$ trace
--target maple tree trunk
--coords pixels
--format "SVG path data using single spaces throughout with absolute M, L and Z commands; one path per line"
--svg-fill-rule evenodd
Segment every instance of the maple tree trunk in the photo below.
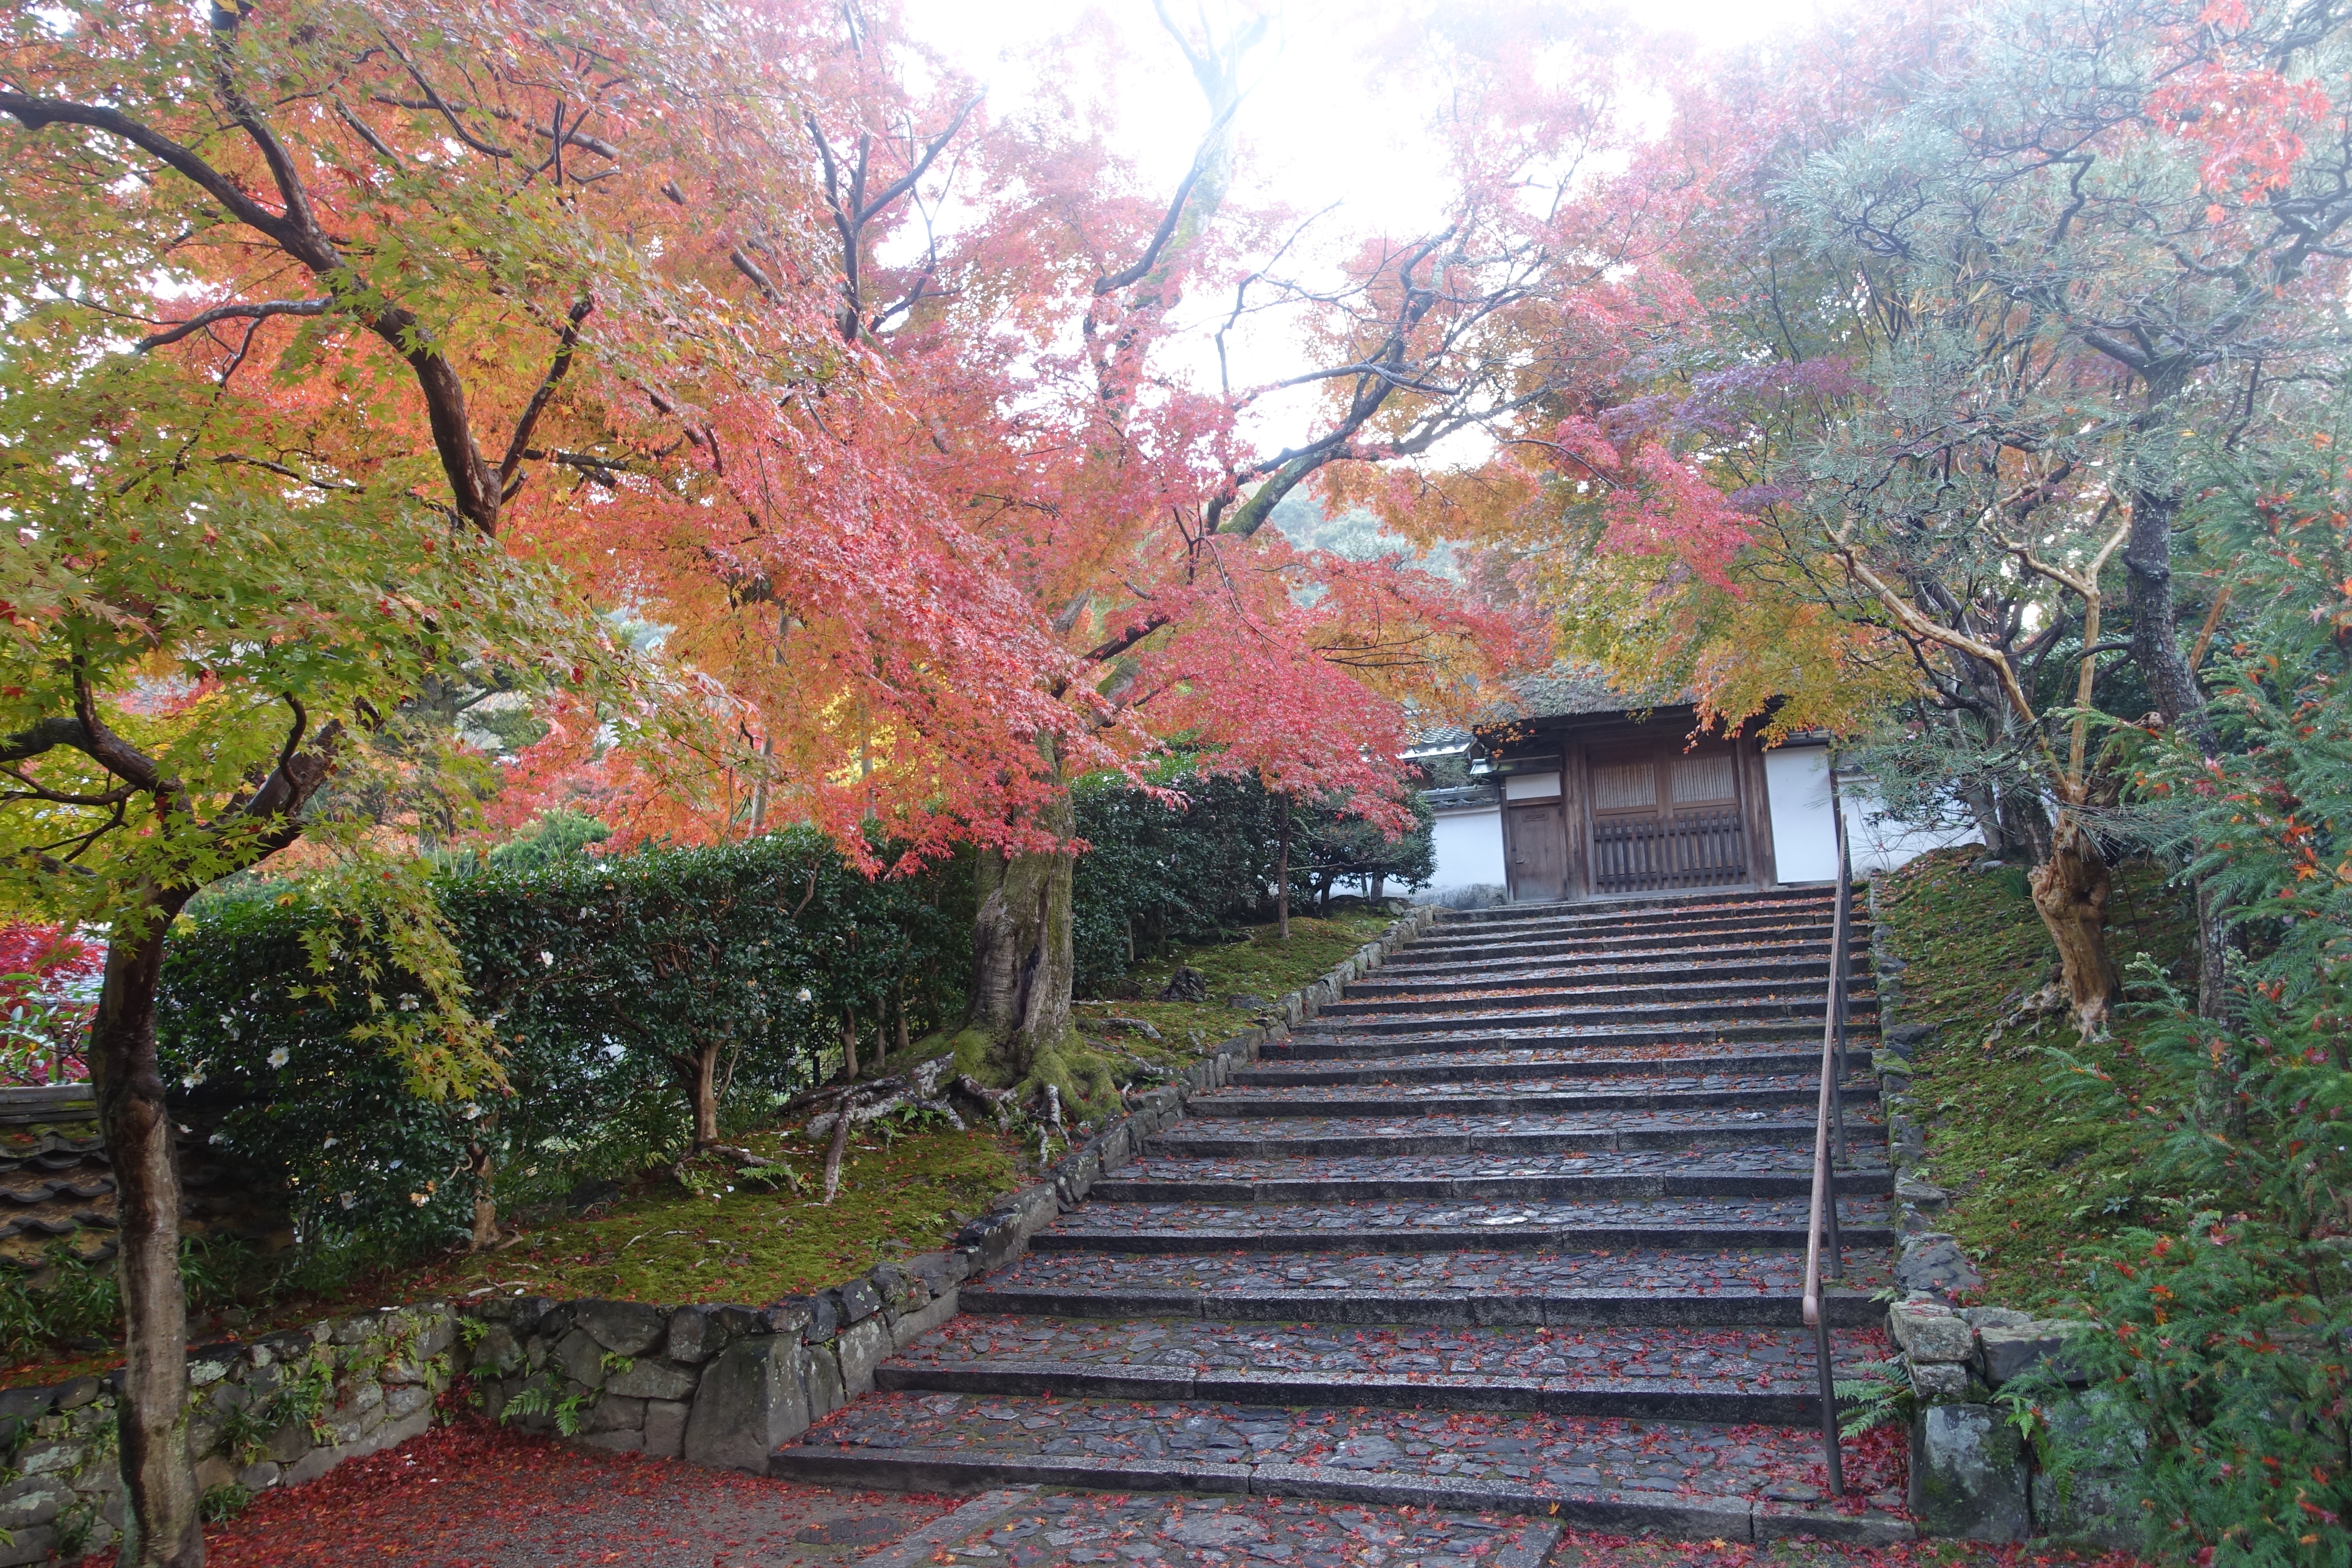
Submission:
M 983 850 L 976 870 L 977 908 L 974 931 L 974 967 L 967 1027 L 986 1032 L 992 1068 L 1001 1082 L 1017 1084 L 1029 1075 L 1039 1051 L 1059 1045 L 1069 1034 L 1075 967 L 1072 942 L 1073 854 L 1063 850 L 1013 854 Z M 1066 792 L 1048 811 L 1043 826 L 1066 839 L 1074 816 Z
M 1276 872 L 1276 909 L 1279 937 L 1286 942 L 1290 935 L 1288 877 L 1291 822 L 1286 797 L 1276 796 L 1281 811 L 1278 837 Z
M 2105 1031 L 2112 1004 L 2120 990 L 2120 976 L 2106 945 L 2105 928 L 2112 876 L 2095 842 L 2079 823 L 2067 819 L 2053 836 L 2049 858 L 2028 874 L 2033 902 L 2060 954 L 2063 978 L 2077 1027 L 2085 1036 Z
M 116 1189 L 118 1272 L 127 1340 L 117 1415 L 121 1468 L 129 1500 L 120 1563 L 129 1568 L 194 1568 L 205 1560 L 198 1497 L 188 1444 L 185 1300 L 180 1268 L 180 1192 L 155 1038 L 155 1004 L 168 927 L 186 896 L 150 893 L 142 937 L 132 921 L 118 923 L 119 938 L 109 947 L 98 1013 L 89 1030 L 89 1056 L 100 1120 Z
M 497 1209 L 492 1186 L 494 1165 L 488 1148 L 480 1141 L 472 1141 L 467 1147 L 468 1173 L 474 1182 L 474 1193 L 469 1251 L 478 1252 L 496 1246 L 500 1238 L 497 1222 Z
M 842 1035 L 844 1058 L 838 1081 L 846 1082 L 854 1081 L 860 1076 L 860 1067 L 857 1034 L 854 1009 L 845 1009 Z

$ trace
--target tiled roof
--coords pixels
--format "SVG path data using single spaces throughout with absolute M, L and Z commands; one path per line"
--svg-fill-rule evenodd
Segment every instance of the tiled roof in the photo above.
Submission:
M 1473 721 L 1476 728 L 1523 721 L 1638 710 L 1651 707 L 1690 702 L 1693 694 L 1684 691 L 1661 694 L 1631 693 L 1613 688 L 1599 670 L 1561 663 L 1538 675 L 1524 677 L 1508 684 L 1509 695 L 1494 703 Z M 1470 742 L 1470 731 L 1453 727 L 1427 731 L 1414 737 L 1416 751 L 1457 747 Z

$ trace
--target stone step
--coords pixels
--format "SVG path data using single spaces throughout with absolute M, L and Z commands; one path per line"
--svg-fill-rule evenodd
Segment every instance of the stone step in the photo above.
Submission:
M 1874 1543 L 1909 1539 L 1913 1532 L 1888 1493 L 1880 1511 L 1849 1514 L 1797 1501 L 1820 1496 L 1818 1436 L 1804 1426 L 1656 1422 L 1513 1413 L 1300 1407 L 1210 1401 L 1037 1400 L 996 1395 L 892 1391 L 854 1402 L 771 1456 L 771 1475 L 841 1485 L 945 1492 L 1030 1483 L 1122 1492 L 1179 1490 L 1539 1514 L 1573 1527 L 1730 1542 L 1808 1534 Z
M 1817 952 L 1825 964 L 1831 950 L 1832 926 L 1822 925 L 1716 933 L 1638 933 L 1609 938 L 1559 939 L 1532 936 L 1499 942 L 1488 939 L 1454 942 L 1427 942 L 1406 948 L 1382 972 L 1413 973 L 1513 959 L 1574 959 L 1585 962 L 1657 962 L 1667 957 L 1685 958 L 1695 965 L 1723 956 L 1745 953 L 1785 956 Z M 1858 967 L 1868 959 L 1868 931 L 1856 931 L 1850 940 L 1849 952 Z
M 1515 947 L 1444 956 L 1417 955 L 1408 948 L 1370 977 L 1350 984 L 1349 990 L 1360 985 L 1470 984 L 1515 975 L 1614 978 L 1717 973 L 1719 967 L 1745 963 L 1789 974 L 1826 974 L 1832 948 L 1825 939 L 1816 942 L 1756 942 L 1703 948 L 1664 947 L 1606 953 L 1573 947 L 1539 951 Z M 1869 952 L 1858 944 L 1850 954 L 1850 971 L 1858 980 L 1869 974 Z
M 1647 1419 L 1801 1423 L 1819 1419 L 1814 1338 L 1802 1330 L 1651 1328 L 1564 1330 L 1523 1326 L 1436 1329 L 1381 1325 L 1337 1329 L 1209 1320 L 1092 1320 L 964 1314 L 876 1370 L 877 1388 L 1072 1398 L 1217 1400 L 1251 1404 L 1532 1412 Z M 1886 1354 L 1884 1333 L 1843 1331 L 1832 1341 L 1833 1360 L 1847 1365 Z
M 1667 929 L 1697 924 L 1762 923 L 1796 919 L 1828 919 L 1834 911 L 1834 898 L 1818 896 L 1741 901 L 1704 901 L 1670 907 L 1614 909 L 1581 904 L 1503 906 L 1477 911 L 1448 911 L 1431 934 L 1448 935 L 1469 931 L 1509 931 L 1532 927 L 1572 931 L 1601 931 L 1622 929 Z M 1866 909 L 1857 900 L 1854 918 L 1866 918 Z
M 1830 949 L 1823 944 L 1817 952 L 1792 957 L 1723 957 L 1695 966 L 1687 961 L 1582 963 L 1563 958 L 1557 962 L 1517 962 L 1419 973 L 1401 973 L 1397 966 L 1376 970 L 1367 978 L 1348 982 L 1348 1000 L 1362 996 L 1435 996 L 1467 987 L 1529 987 L 1542 984 L 1570 991 L 1595 985 L 1655 985 L 1701 973 L 1720 985 L 1770 985 L 1778 980 L 1815 980 L 1827 986 Z M 1853 976 L 1855 988 L 1873 984 L 1869 970 L 1858 969 Z M 1750 955 L 1748 946 L 1735 952 Z
M 1782 1074 L 1703 1079 L 1594 1079 L 1555 1089 L 1523 1084 L 1506 1091 L 1477 1092 L 1459 1082 L 1440 1082 L 1414 1089 L 1372 1093 L 1345 1086 L 1306 1086 L 1282 1089 L 1229 1089 L 1196 1097 L 1188 1103 L 1188 1118 L 1206 1121 L 1277 1119 L 1306 1116 L 1398 1116 L 1598 1110 L 1675 1110 L 1703 1108 L 1733 1109 L 1817 1104 L 1819 1074 Z M 1875 1102 L 1878 1090 L 1869 1079 L 1850 1079 L 1840 1092 L 1849 1106 Z
M 1315 1156 L 1274 1160 L 1147 1157 L 1094 1183 L 1089 1196 L 1104 1202 L 1160 1204 L 1197 1201 L 1276 1203 L 1683 1197 L 1774 1197 L 1811 1194 L 1811 1137 L 1799 1142 L 1598 1153 L 1579 1152 L 1338 1158 Z M 1838 1192 L 1871 1196 L 1893 1192 L 1883 1144 L 1866 1142 L 1854 1149 L 1853 1166 L 1837 1176 Z
M 1824 962 L 1800 963 L 1759 960 L 1739 964 L 1714 963 L 1697 971 L 1684 963 L 1624 966 L 1597 966 L 1469 974 L 1445 973 L 1402 980 L 1364 979 L 1348 984 L 1343 1002 L 1325 1007 L 1325 1015 L 1346 1009 L 1403 1010 L 1411 1005 L 1506 996 L 1537 1002 L 1556 998 L 1565 1000 L 1599 994 L 1627 996 L 1742 996 L 1762 992 L 1825 994 L 1829 981 Z M 1860 995 L 1874 992 L 1874 978 L 1865 972 L 1851 977 L 1849 994 Z
M 1685 914 L 1773 908 L 1787 905 L 1832 905 L 1836 894 L 1831 885 L 1822 885 L 1757 889 L 1726 889 L 1631 895 L 1527 904 L 1488 906 L 1480 910 L 1440 910 L 1441 925 L 1506 922 L 1525 918 L 1578 918 L 1599 919 L 1671 918 Z
M 1033 1236 L 1032 1249 L 1166 1252 L 1260 1250 L 1390 1252 L 1474 1249 L 1496 1247 L 1568 1248 L 1772 1247 L 1804 1246 L 1809 1196 L 1660 1198 L 1454 1202 L 1103 1204 L 1087 1205 Z M 1885 1233 L 1892 1224 L 1892 1205 L 1884 1198 L 1846 1195 L 1839 1205 L 1847 1233 Z
M 1417 1155 L 1470 1155 L 1510 1161 L 1524 1153 L 1670 1151 L 1685 1153 L 1706 1146 L 1801 1143 L 1810 1149 L 1815 1137 L 1816 1113 L 1790 1109 L 1741 1112 L 1706 1109 L 1681 1112 L 1595 1111 L 1486 1115 L 1423 1115 L 1400 1126 L 1379 1117 L 1304 1117 L 1272 1121 L 1251 1127 L 1207 1127 L 1189 1120 L 1149 1141 L 1146 1164 L 1164 1159 L 1278 1160 L 1302 1158 L 1381 1159 Z M 1884 1142 L 1885 1131 L 1858 1107 L 1844 1117 L 1850 1142 Z
M 1763 1016 L 1751 1020 L 1726 1020 L 1713 1028 L 1696 1021 L 1685 1024 L 1612 1027 L 1560 1026 L 1471 1028 L 1434 1027 L 1423 1021 L 1414 1032 L 1305 1027 L 1261 1047 L 1262 1061 L 1375 1059 L 1461 1052 L 1476 1054 L 1512 1048 L 1579 1046 L 1606 1049 L 1657 1046 L 1689 1050 L 1766 1042 L 1815 1042 L 1815 1059 L 1823 1025 L 1819 1018 Z
M 1336 1065 L 1301 1066 L 1275 1058 L 1231 1074 L 1226 1091 L 1310 1086 L 1433 1084 L 1442 1087 L 1508 1082 L 1536 1092 L 1554 1084 L 1567 1089 L 1589 1079 L 1655 1077 L 1668 1083 L 1686 1081 L 1696 1075 L 1752 1072 L 1804 1073 L 1818 1067 L 1821 1053 L 1817 1036 L 1810 1044 L 1800 1040 L 1780 1047 L 1741 1048 L 1719 1043 L 1702 1047 L 1675 1046 L 1633 1054 L 1615 1045 L 1371 1053 L 1377 1059 L 1347 1066 L 1343 1056 L 1321 1053 L 1318 1058 Z M 1848 1068 L 1853 1074 L 1870 1071 L 1874 1058 L 1865 1036 L 1849 1046 Z
M 1359 1009 L 1339 1003 L 1300 1033 L 1399 1034 L 1444 1030 L 1588 1026 L 1607 1020 L 1729 1028 L 1750 1022 L 1811 1017 L 1817 1027 L 1827 1001 L 1826 989 L 1809 994 L 1793 987 L 1782 993 L 1683 1000 L 1648 1000 L 1636 997 L 1581 996 L 1568 1005 L 1517 1006 L 1504 998 L 1394 1006 L 1368 1004 Z M 1849 1011 L 1853 1017 L 1875 1016 L 1874 996 L 1853 996 Z

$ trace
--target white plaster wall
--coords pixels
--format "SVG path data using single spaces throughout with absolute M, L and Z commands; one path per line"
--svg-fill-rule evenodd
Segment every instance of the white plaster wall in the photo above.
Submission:
M 1836 851 L 1828 784 L 1829 749 L 1817 746 L 1780 748 L 1764 753 L 1766 778 L 1778 879 L 1783 882 L 1830 881 L 1837 875 Z M 1878 801 L 1867 780 L 1842 780 L 1840 795 L 1845 816 L 1853 870 L 1857 878 L 1893 868 L 1930 849 L 1979 842 L 1975 834 L 1967 830 L 1919 830 L 1891 822 L 1871 820 Z
M 1434 873 L 1430 886 L 1414 896 L 1428 902 L 1475 887 L 1503 888 L 1506 884 L 1500 807 L 1487 806 L 1465 810 L 1436 812 L 1433 821 Z

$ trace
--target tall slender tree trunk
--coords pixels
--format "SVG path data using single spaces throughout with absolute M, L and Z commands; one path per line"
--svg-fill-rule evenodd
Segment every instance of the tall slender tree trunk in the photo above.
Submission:
M 2062 974 L 2077 1029 L 2088 1036 L 2105 1031 L 2121 979 L 2106 943 L 2105 927 L 2112 884 L 2111 872 L 2091 835 L 2071 816 L 2063 820 L 2053 836 L 2049 859 L 2028 873 L 2033 903 L 2061 956 Z
M 2192 663 L 2179 643 L 2177 602 L 2173 594 L 2170 545 L 2180 498 L 2170 491 L 2134 490 L 2129 537 L 2123 553 L 2129 587 L 2132 657 L 2166 722 L 2210 756 L 2217 750 L 2217 739 Z M 2201 879 L 2195 889 L 2200 1016 L 2219 1019 L 2227 1005 L 2228 934 L 2210 888 Z
M 693 1148 L 699 1150 L 719 1142 L 718 1118 L 719 1044 L 715 1041 L 701 1045 L 691 1058 L 673 1058 L 672 1063 L 686 1089 L 693 1118 Z
M 1017 1083 L 1030 1074 L 1039 1051 L 1057 1047 L 1070 1033 L 1075 966 L 1072 942 L 1073 852 L 1063 849 L 1016 854 L 983 850 L 976 869 L 977 907 L 974 930 L 974 968 L 966 1027 L 985 1033 L 992 1074 L 1003 1083 Z M 1066 789 L 1042 813 L 1036 825 L 1066 844 L 1074 825 L 1074 812 Z
M 129 1496 L 120 1562 L 126 1568 L 194 1568 L 205 1560 L 197 1494 L 188 1441 L 185 1301 L 179 1261 L 180 1197 L 170 1119 L 156 1055 L 155 1006 L 167 930 L 188 894 L 150 890 L 142 921 L 123 921 L 108 952 L 98 1014 L 91 1026 L 89 1055 L 100 1119 L 116 1188 L 120 1286 L 126 1329 L 126 1356 L 118 1406 L 121 1469 Z
M 487 1142 L 481 1137 L 469 1141 L 467 1147 L 467 1170 L 474 1185 L 474 1191 L 469 1250 L 478 1252 L 496 1246 L 500 1238 L 493 1188 L 494 1163 Z
M 855 1081 L 860 1075 L 860 1068 L 857 1030 L 854 1008 L 845 1008 L 842 1033 L 844 1058 L 839 1080 L 845 1083 Z
M 1287 941 L 1290 935 L 1289 894 L 1289 858 L 1291 830 L 1291 816 L 1287 797 L 1277 795 L 1273 797 L 1280 813 L 1278 831 L 1276 871 L 1276 869 L 1277 925 L 1280 940 Z

